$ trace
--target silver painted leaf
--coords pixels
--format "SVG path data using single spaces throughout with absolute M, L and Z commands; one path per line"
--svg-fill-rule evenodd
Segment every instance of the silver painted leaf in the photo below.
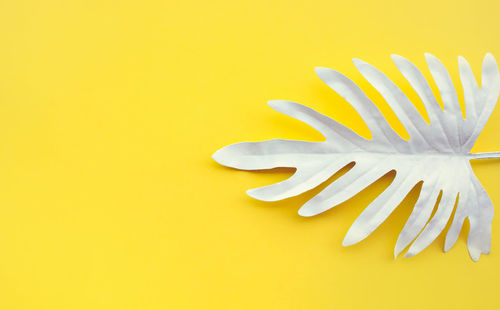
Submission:
M 470 159 L 499 158 L 500 153 L 486 153 L 470 154 L 471 149 L 492 112 L 498 98 L 500 89 L 500 75 L 494 57 L 488 53 L 483 60 L 480 88 L 465 58 L 459 57 L 459 72 L 464 92 L 466 119 L 462 114 L 455 88 L 446 69 L 436 57 L 426 53 L 428 67 L 440 93 L 444 110 L 440 106 L 423 74 L 410 62 L 401 56 L 393 55 L 392 59 L 403 76 L 407 79 L 422 101 L 429 116 L 430 124 L 426 122 L 403 92 L 386 76 L 376 68 L 358 59 L 354 59 L 354 65 L 385 99 L 400 120 L 410 136 L 409 140 L 403 139 L 393 130 L 377 107 L 355 83 L 337 71 L 325 68 L 315 68 L 320 79 L 352 105 L 364 120 L 372 133 L 372 140 L 367 140 L 338 122 L 303 105 L 287 101 L 270 101 L 269 105 L 275 110 L 308 124 L 323 134 L 326 139 L 323 143 L 278 139 L 259 142 L 244 142 L 227 146 L 217 151 L 213 156 L 214 160 L 225 166 L 246 170 L 269 169 L 279 167 L 296 167 L 296 173 L 285 181 L 247 191 L 251 197 L 265 201 L 274 201 L 296 196 L 318 186 L 349 163 L 354 163 L 353 167 L 302 206 L 298 213 L 303 216 L 312 216 L 328 210 L 352 197 L 390 171 L 396 171 L 394 181 L 361 214 L 349 229 L 343 242 L 345 246 L 355 244 L 370 235 L 394 210 L 417 183 L 422 182 L 421 192 L 413 210 L 397 241 L 394 253 L 395 257 L 410 244 L 405 257 L 413 256 L 423 250 L 438 237 L 447 224 L 456 205 L 456 211 L 445 240 L 445 251 L 449 250 L 456 241 L 466 218 L 471 222 L 467 245 L 471 258 L 476 262 L 482 254 L 489 254 L 491 245 L 492 202 L 471 169 Z M 435 215 L 431 218 L 432 210 L 439 200 Z

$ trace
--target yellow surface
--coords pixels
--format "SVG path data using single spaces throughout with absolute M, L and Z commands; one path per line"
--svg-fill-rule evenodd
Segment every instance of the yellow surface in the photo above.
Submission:
M 314 218 L 300 218 L 296 210 L 318 190 L 278 203 L 263 203 L 245 196 L 245 189 L 271 184 L 290 175 L 289 169 L 272 172 L 241 172 L 219 166 L 209 158 L 216 149 L 234 142 L 282 138 L 317 140 L 322 136 L 307 126 L 271 110 L 265 103 L 271 98 L 298 101 L 331 116 L 368 137 L 367 129 L 353 109 L 314 75 L 314 66 L 325 66 L 344 72 L 364 89 L 403 136 L 404 129 L 375 90 L 357 72 L 349 59 L 358 57 L 372 63 L 392 78 L 421 110 L 422 104 L 392 63 L 389 54 L 401 54 L 416 63 L 430 79 L 422 53 L 431 52 L 444 61 L 458 86 L 457 55 L 465 55 L 478 75 L 482 58 L 488 50 L 500 58 L 499 1 L 279 1 L 259 0 L 171 1 L 4 1 L 0 5 L 0 309 L 374 309 L 497 309 L 500 273 L 500 162 L 490 161 L 472 164 L 498 211 L 493 224 L 492 254 L 473 264 L 466 250 L 466 232 L 462 232 L 454 249 L 443 255 L 443 235 L 420 255 L 410 259 L 392 258 L 393 246 L 417 196 L 415 191 L 373 235 L 357 245 L 345 249 L 340 244 L 349 226 L 368 203 L 391 181 L 388 177 L 337 208 Z M 473 150 L 500 151 L 500 110 L 498 106 Z

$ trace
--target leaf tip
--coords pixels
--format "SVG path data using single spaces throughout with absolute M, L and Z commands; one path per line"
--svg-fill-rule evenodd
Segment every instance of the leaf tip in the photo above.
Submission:
M 440 62 L 437 57 L 429 53 L 424 53 L 424 58 L 425 56 L 426 61 L 428 64 L 433 63 Z
M 303 217 L 311 217 L 315 215 L 314 213 L 310 211 L 307 207 L 304 206 L 302 207 L 298 210 L 298 214 Z
M 228 145 L 218 150 L 214 153 L 211 156 L 214 161 L 221 165 L 234 168 L 234 158 L 231 156 L 230 151 L 232 145 Z
M 445 253 L 449 251 L 453 246 L 454 244 L 448 239 L 450 238 L 446 238 L 445 242 L 444 249 L 443 249 Z
M 427 52 L 426 53 L 425 51 L 424 56 L 426 59 L 429 58 L 435 58 L 435 56 Z
M 406 60 L 405 58 L 399 55 L 395 54 L 391 54 L 390 56 L 391 58 L 394 62 L 398 62 L 401 61 Z
M 353 58 L 352 60 L 353 64 L 357 67 L 361 65 L 365 64 L 367 63 L 362 60 L 357 58 Z
M 258 200 L 267 202 L 279 200 L 270 196 L 266 196 L 265 193 L 262 192 L 262 188 L 253 188 L 255 189 L 250 189 L 246 191 L 246 194 L 251 197 Z
M 401 253 L 404 248 L 404 246 L 403 248 L 400 242 L 397 242 L 395 247 L 394 250 L 394 258 L 395 260 L 400 253 Z
M 267 103 L 270 107 L 274 109 L 282 103 L 282 100 L 268 100 Z
M 321 78 L 320 79 L 330 71 L 332 70 L 324 67 L 315 67 L 314 69 L 317 76 Z
M 471 253 L 471 258 L 474 262 L 478 262 L 480 257 L 480 253 L 476 254 L 478 255 L 472 255 Z
M 417 254 L 409 251 L 406 253 L 405 252 L 404 258 L 409 258 Z
M 496 62 L 496 60 L 494 56 L 491 54 L 493 53 L 487 52 L 484 57 L 484 58 L 483 62 L 484 61 Z
M 357 243 L 352 241 L 352 240 L 345 238 L 342 243 L 343 246 L 346 247 L 354 244 Z
M 222 153 L 223 148 L 220 149 L 213 153 L 211 157 L 212 157 L 213 160 L 220 164 L 222 164 L 221 161 L 223 156 Z
M 347 246 L 346 247 L 357 243 L 364 239 L 364 237 L 362 233 L 356 230 L 351 227 L 347 233 L 342 243 L 343 246 Z
M 278 111 L 280 111 L 281 108 L 288 106 L 296 106 L 301 104 L 299 104 L 291 101 L 283 100 L 270 100 L 266 102 L 270 107 Z
M 483 252 L 479 249 L 474 247 L 469 247 L 468 246 L 469 254 L 471 258 L 474 262 L 478 262 L 482 253 Z M 489 253 L 484 253 L 487 254 Z

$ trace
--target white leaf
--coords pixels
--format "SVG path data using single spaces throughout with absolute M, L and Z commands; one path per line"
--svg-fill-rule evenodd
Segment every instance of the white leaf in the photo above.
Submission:
M 486 153 L 470 154 L 471 149 L 492 112 L 498 98 L 500 89 L 500 76 L 496 62 L 491 53 L 485 56 L 482 68 L 481 87 L 479 87 L 468 63 L 463 57 L 459 57 L 459 72 L 464 92 L 466 119 L 462 115 L 456 91 L 448 72 L 436 57 L 426 53 L 428 67 L 440 93 L 445 111 L 440 106 L 423 74 L 410 62 L 401 56 L 391 56 L 400 72 L 409 82 L 423 102 L 430 120 L 428 124 L 403 92 L 386 76 L 376 68 L 356 58 L 354 64 L 360 72 L 384 98 L 401 121 L 410 136 L 409 140 L 402 139 L 390 126 L 380 111 L 355 83 L 337 71 L 325 68 L 316 68 L 316 73 L 325 83 L 353 106 L 366 123 L 372 134 L 372 139 L 368 140 L 332 119 L 298 103 L 286 101 L 270 101 L 269 105 L 277 111 L 302 121 L 322 133 L 326 140 L 322 142 L 309 142 L 278 139 L 260 142 L 245 142 L 227 146 L 214 153 L 213 158 L 222 165 L 245 170 L 269 169 L 279 167 L 297 167 L 295 174 L 285 181 L 248 191 L 249 196 L 265 201 L 274 201 L 296 196 L 318 186 L 339 170 L 351 163 L 353 167 L 302 206 L 298 212 L 303 216 L 311 216 L 324 212 L 349 199 L 390 171 L 397 171 L 394 180 L 357 218 L 347 233 L 343 245 L 355 244 L 370 235 L 396 208 L 415 185 L 422 181 L 421 192 L 412 212 L 397 241 L 394 253 L 396 257 L 404 248 L 410 245 L 405 257 L 413 256 L 423 250 L 438 237 L 448 223 L 456 203 L 456 211 L 445 241 L 445 251 L 449 250 L 455 243 L 466 218 L 471 223 L 467 244 L 471 258 L 476 262 L 482 254 L 489 254 L 491 245 L 491 224 L 493 216 L 492 202 L 474 174 L 469 161 L 475 159 L 500 157 L 500 153 Z M 434 217 L 430 218 L 435 205 L 439 201 Z

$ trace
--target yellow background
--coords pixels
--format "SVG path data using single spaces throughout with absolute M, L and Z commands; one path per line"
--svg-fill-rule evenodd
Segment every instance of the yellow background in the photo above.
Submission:
M 278 138 L 317 140 L 322 136 L 306 125 L 271 110 L 265 102 L 270 99 L 285 99 L 300 102 L 329 115 L 368 137 L 368 130 L 354 110 L 315 76 L 314 66 L 325 66 L 341 71 L 360 85 L 382 110 L 396 130 L 405 136 L 406 132 L 377 92 L 355 70 L 350 58 L 357 57 L 377 66 L 399 85 L 421 111 L 423 105 L 390 60 L 390 53 L 401 54 L 415 63 L 430 79 L 422 53 L 431 51 L 448 67 L 462 99 L 457 67 L 457 55 L 466 56 L 477 76 L 483 56 L 488 51 L 500 58 L 500 22 L 498 1 L 271 1 L 267 0 L 161 1 L 0 1 L 0 309 L 372 309 L 492 309 L 498 306 L 498 282 L 500 278 L 500 162 L 474 162 L 473 167 L 498 210 L 493 225 L 492 254 L 473 264 L 466 251 L 466 227 L 452 251 L 443 255 L 443 235 L 418 257 L 393 259 L 393 247 L 417 196 L 415 190 L 377 231 L 361 243 L 344 249 L 341 242 L 347 230 L 366 205 L 390 183 L 390 178 L 383 179 L 343 205 L 311 219 L 298 216 L 297 209 L 318 190 L 282 202 L 264 203 L 247 197 L 244 190 L 280 181 L 292 173 L 285 169 L 269 172 L 243 172 L 221 167 L 209 158 L 214 151 L 230 143 Z M 500 108 L 495 110 L 473 151 L 500 151 Z

